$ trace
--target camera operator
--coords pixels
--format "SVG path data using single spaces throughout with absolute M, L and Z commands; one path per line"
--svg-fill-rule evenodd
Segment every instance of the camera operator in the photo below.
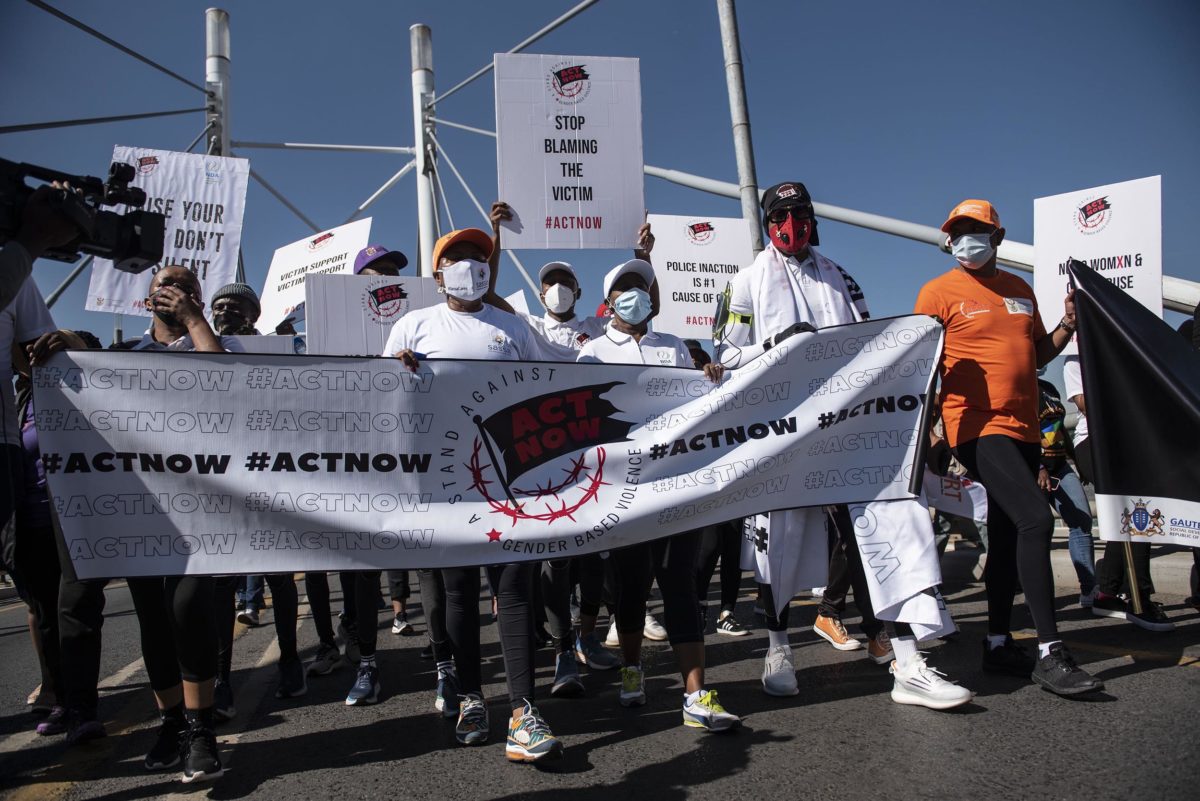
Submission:
M 32 263 L 48 250 L 66 244 L 79 234 L 77 228 L 53 202 L 54 194 L 60 187 L 45 185 L 35 190 L 26 203 L 23 211 L 21 227 L 16 237 L 5 244 L 0 252 L 0 309 L 6 308 L 16 297 L 22 285 L 31 273 Z

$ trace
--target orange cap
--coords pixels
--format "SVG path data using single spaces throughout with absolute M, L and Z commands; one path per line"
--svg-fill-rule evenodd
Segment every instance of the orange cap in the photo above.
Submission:
M 978 199 L 968 199 L 959 203 L 951 212 L 946 221 L 942 224 L 941 229 L 944 233 L 949 233 L 951 225 L 959 219 L 968 218 L 980 221 L 1000 229 L 1000 219 L 997 212 L 990 202 Z
M 436 271 L 442 253 L 453 245 L 460 242 L 468 242 L 478 246 L 485 252 L 485 258 L 490 258 L 493 248 L 492 237 L 483 230 L 475 228 L 453 230 L 438 239 L 435 243 L 432 254 L 433 268 Z

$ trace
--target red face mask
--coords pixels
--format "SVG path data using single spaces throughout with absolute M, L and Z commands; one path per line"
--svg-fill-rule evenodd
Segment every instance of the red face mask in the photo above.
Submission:
M 767 226 L 770 240 L 778 250 L 787 255 L 796 255 L 808 245 L 813 227 L 812 218 L 798 219 L 790 215 L 780 224 L 771 223 Z

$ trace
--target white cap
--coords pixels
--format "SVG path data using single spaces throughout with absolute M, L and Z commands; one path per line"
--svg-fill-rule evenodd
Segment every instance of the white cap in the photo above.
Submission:
M 616 266 L 606 274 L 603 284 L 603 295 L 604 299 L 608 298 L 614 285 L 620 277 L 627 273 L 634 272 L 644 278 L 648 287 L 654 283 L 655 277 L 652 265 L 647 261 L 640 259 L 633 259 Z
M 544 283 L 546 275 L 551 272 L 558 270 L 564 271 L 570 274 L 578 285 L 578 278 L 572 266 L 568 263 L 560 261 L 553 261 L 542 266 L 538 273 L 538 278 L 539 284 Z

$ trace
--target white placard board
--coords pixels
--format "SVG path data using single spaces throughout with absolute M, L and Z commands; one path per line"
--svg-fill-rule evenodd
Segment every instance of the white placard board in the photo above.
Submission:
M 352 272 L 355 259 L 360 250 L 368 246 L 372 218 L 366 218 L 310 236 L 277 249 L 272 259 L 261 296 L 261 313 L 258 326 L 260 330 L 273 330 L 294 309 L 305 300 L 305 277 L 314 274 L 348 274 Z
M 518 290 L 503 299 L 517 312 L 527 314 L 531 313 L 523 290 Z
M 1061 320 L 1068 281 L 1067 260 L 1073 258 L 1085 263 L 1160 317 L 1162 313 L 1161 176 L 1146 178 L 1034 199 L 1035 257 L 1034 288 L 1043 322 L 1049 330 Z M 1072 341 L 1064 353 L 1077 353 L 1076 343 Z
M 250 162 L 241 158 L 210 156 L 118 145 L 114 147 L 113 161 L 127 163 L 135 167 L 136 175 L 130 184 L 145 191 L 147 199 L 141 209 L 165 215 L 164 248 L 160 266 L 186 266 L 199 278 L 205 301 L 218 289 L 235 280 Z M 109 259 L 96 258 L 93 262 L 85 310 L 151 316 L 144 304 L 152 278 L 158 267 L 136 274 L 116 270 Z M 112 210 L 125 211 L 124 206 Z
M 257 354 L 288 354 L 303 353 L 303 339 L 293 335 L 283 335 L 265 334 L 263 335 L 239 335 L 232 337 L 240 343 L 246 353 Z M 297 339 L 302 349 L 297 349 Z
M 633 248 L 644 213 L 642 130 L 639 60 L 635 59 L 570 56 L 495 54 L 495 76 L 499 199 L 509 202 L 515 219 L 503 224 L 505 248 Z
M 661 311 L 654 320 L 654 329 L 686 338 L 706 340 L 712 337 L 713 316 L 718 296 L 739 270 L 749 266 L 754 258 L 748 225 L 743 218 L 731 218 L 650 214 L 647 219 L 656 238 L 652 256 L 659 289 Z
M 315 355 L 371 356 L 381 354 L 394 324 L 409 311 L 443 303 L 446 299 L 437 292 L 436 282 L 433 278 L 354 275 L 318 274 L 309 276 L 305 283 L 306 328 L 308 353 Z

